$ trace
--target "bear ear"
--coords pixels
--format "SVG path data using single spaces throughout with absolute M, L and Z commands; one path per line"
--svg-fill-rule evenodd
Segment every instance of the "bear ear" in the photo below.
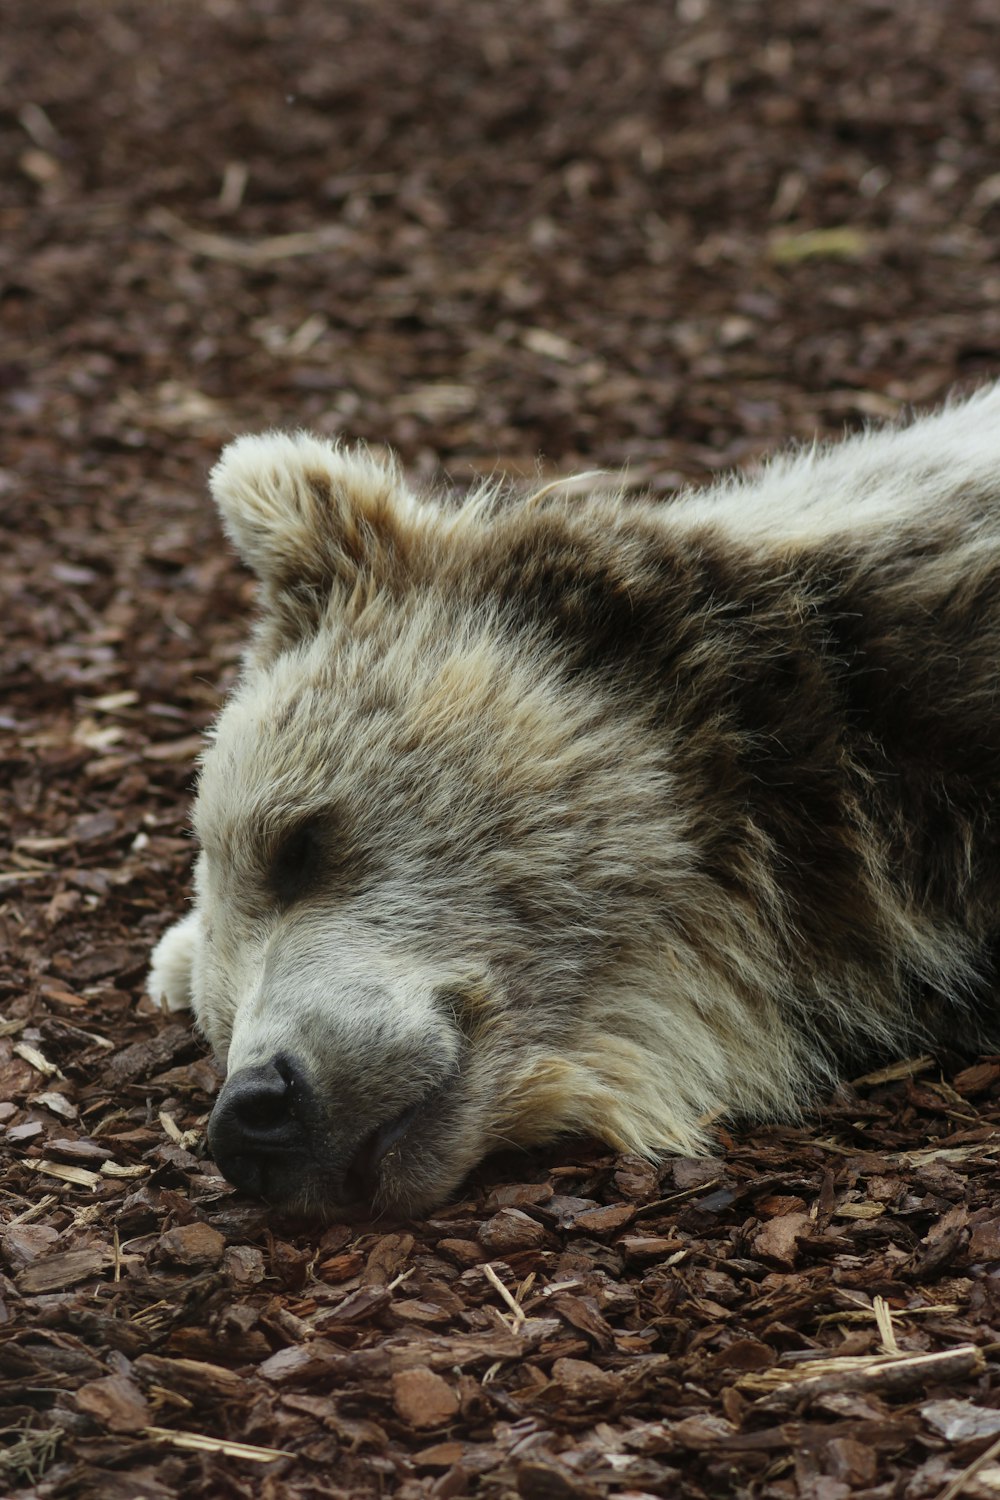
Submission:
M 302 432 L 294 434 L 274 433 L 240 437 L 225 448 L 210 477 L 210 487 L 226 531 L 243 560 L 256 573 L 271 594 L 328 592 L 338 584 L 350 589 L 363 577 L 374 578 L 382 569 L 398 567 L 419 524 L 418 513 L 426 511 L 410 494 L 394 459 L 379 460 L 363 447 L 346 448 Z

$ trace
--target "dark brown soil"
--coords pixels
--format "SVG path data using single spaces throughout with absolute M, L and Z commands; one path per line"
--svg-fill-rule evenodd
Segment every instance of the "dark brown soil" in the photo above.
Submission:
M 858 1081 L 804 1128 L 719 1132 L 719 1159 L 647 1165 L 584 1142 L 487 1166 L 458 1202 L 428 1222 L 297 1229 L 232 1194 L 202 1150 L 216 1074 L 184 1020 L 161 1018 L 141 993 L 149 945 L 184 904 L 191 859 L 186 813 L 198 740 L 233 672 L 253 589 L 226 552 L 203 494 L 206 469 L 234 431 L 289 423 L 394 444 L 421 477 L 620 464 L 660 491 L 776 446 L 890 415 L 1000 370 L 1000 11 L 993 0 L 475 0 L 42 0 L 5 0 L 0 58 L 0 380 L 3 633 L 0 1104 L 5 1163 L 0 1191 L 0 1492 L 49 1497 L 605 1497 L 926 1497 L 962 1495 L 996 1495 L 1000 1425 L 1000 1062 L 915 1061 L 886 1080 Z

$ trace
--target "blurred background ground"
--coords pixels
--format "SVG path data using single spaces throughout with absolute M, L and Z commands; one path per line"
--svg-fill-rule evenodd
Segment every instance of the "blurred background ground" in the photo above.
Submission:
M 158 6 L 124 0 L 5 0 L 0 58 L 0 594 L 1 600 L 0 1118 L 6 1160 L 0 1190 L 0 1491 L 49 1496 L 402 1496 L 937 1496 L 1000 1432 L 996 1062 L 944 1072 L 927 1059 L 907 1075 L 846 1090 L 809 1128 L 726 1135 L 719 1161 L 647 1167 L 581 1143 L 480 1174 L 462 1201 L 429 1223 L 306 1230 L 273 1224 L 226 1189 L 199 1147 L 215 1076 L 185 1024 L 160 1020 L 140 997 L 148 945 L 183 904 L 191 861 L 185 818 L 198 735 L 232 675 L 252 591 L 221 545 L 203 483 L 220 445 L 239 430 L 290 424 L 392 444 L 422 479 L 619 466 L 661 493 L 794 439 L 834 434 L 996 375 L 1000 361 L 1000 17 L 993 0 L 675 0 L 384 0 L 181 0 Z M 888 1378 L 868 1361 L 895 1344 L 939 1362 Z M 962 1493 L 997 1494 L 1000 1471 L 985 1461 Z

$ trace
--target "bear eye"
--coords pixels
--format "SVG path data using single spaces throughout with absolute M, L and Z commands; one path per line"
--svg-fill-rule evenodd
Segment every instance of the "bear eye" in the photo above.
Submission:
M 288 904 L 306 895 L 319 880 L 323 859 L 323 843 L 321 830 L 315 822 L 307 821 L 283 835 L 272 853 L 268 868 L 268 883 L 276 899 L 283 904 Z

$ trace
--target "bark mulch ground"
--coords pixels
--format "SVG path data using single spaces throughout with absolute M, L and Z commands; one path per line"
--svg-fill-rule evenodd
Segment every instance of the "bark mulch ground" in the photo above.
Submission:
M 1000 14 L 993 0 L 537 0 L 344 0 L 6 1 L 0 55 L 0 376 L 3 650 L 0 912 L 0 1493 L 44 1497 L 575 1497 L 977 1497 L 1000 1492 L 1000 1060 L 919 1059 L 848 1086 L 802 1127 L 720 1130 L 717 1158 L 648 1164 L 585 1142 L 486 1165 L 457 1201 L 426 1222 L 291 1226 L 233 1194 L 204 1155 L 203 1131 L 218 1076 L 184 1019 L 160 1017 L 141 992 L 149 945 L 184 903 L 191 858 L 186 816 L 198 739 L 232 675 L 253 591 L 224 548 L 203 495 L 205 470 L 234 431 L 289 423 L 393 444 L 421 477 L 629 465 L 632 478 L 663 492 L 776 445 L 893 415 L 1000 369 Z

